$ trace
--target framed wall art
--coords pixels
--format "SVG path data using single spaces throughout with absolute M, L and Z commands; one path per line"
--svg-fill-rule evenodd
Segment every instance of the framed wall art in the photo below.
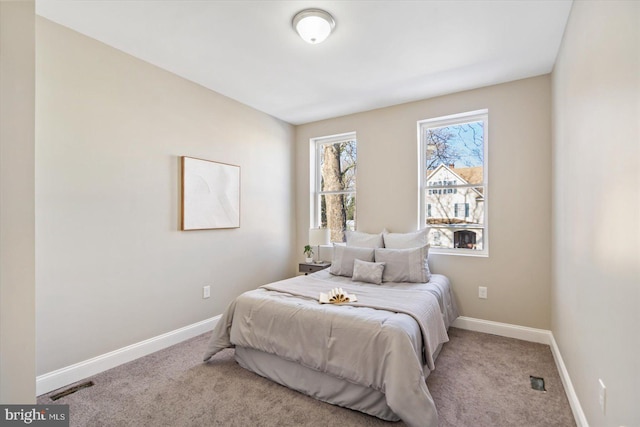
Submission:
M 181 158 L 182 172 L 182 207 L 181 230 L 223 229 L 240 227 L 240 166 L 184 156 Z

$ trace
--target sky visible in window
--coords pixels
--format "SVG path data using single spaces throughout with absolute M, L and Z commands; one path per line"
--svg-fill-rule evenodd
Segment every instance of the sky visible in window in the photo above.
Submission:
M 448 147 L 448 155 L 446 156 L 449 163 L 453 163 L 455 168 L 483 166 L 484 158 L 484 149 L 483 144 L 484 134 L 482 121 L 459 124 L 432 129 L 441 135 L 446 137 L 446 143 Z M 443 158 L 443 161 L 437 163 L 446 163 Z

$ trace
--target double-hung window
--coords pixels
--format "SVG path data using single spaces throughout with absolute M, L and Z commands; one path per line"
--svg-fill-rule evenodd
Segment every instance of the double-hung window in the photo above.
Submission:
M 488 205 L 487 161 L 488 131 L 488 110 L 481 110 L 472 112 L 418 121 L 418 127 L 420 154 L 420 228 L 429 227 L 429 242 L 433 252 L 475 255 L 488 255 L 487 209 Z
M 329 228 L 331 242 L 345 242 L 345 231 L 350 230 L 355 230 L 356 214 L 356 167 L 357 151 L 356 134 L 354 132 L 343 134 L 311 139 L 311 216 L 310 220 L 311 228 Z

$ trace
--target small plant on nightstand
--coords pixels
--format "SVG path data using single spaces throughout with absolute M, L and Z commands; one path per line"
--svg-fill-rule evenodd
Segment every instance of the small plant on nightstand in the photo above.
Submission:
M 309 244 L 304 247 L 304 251 L 303 251 L 306 257 L 305 259 L 306 263 L 310 263 L 313 262 L 313 253 L 314 253 L 312 248 Z

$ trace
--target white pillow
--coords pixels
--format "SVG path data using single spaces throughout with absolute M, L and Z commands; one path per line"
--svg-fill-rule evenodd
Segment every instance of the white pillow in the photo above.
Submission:
M 407 233 L 384 233 L 383 236 L 385 248 L 396 249 L 400 249 L 417 248 L 422 247 L 428 244 L 428 237 L 429 229 L 425 228 L 415 232 Z
M 404 282 L 425 283 L 430 280 L 430 273 L 427 262 L 429 245 L 418 248 L 404 249 L 393 249 L 381 248 L 375 249 L 375 262 L 385 262 L 385 267 L 383 273 L 383 282 Z
M 346 242 L 347 246 L 359 247 L 372 248 L 380 248 L 384 247 L 382 233 L 377 234 L 373 234 L 355 231 L 346 231 Z
M 385 263 L 368 262 L 357 259 L 354 261 L 353 276 L 352 280 L 366 282 L 376 284 L 381 284 Z
M 358 259 L 370 262 L 374 261 L 374 248 L 369 248 L 351 247 L 338 245 L 334 245 L 332 263 L 329 270 L 331 274 L 349 277 L 353 276 L 354 262 L 357 258 Z

